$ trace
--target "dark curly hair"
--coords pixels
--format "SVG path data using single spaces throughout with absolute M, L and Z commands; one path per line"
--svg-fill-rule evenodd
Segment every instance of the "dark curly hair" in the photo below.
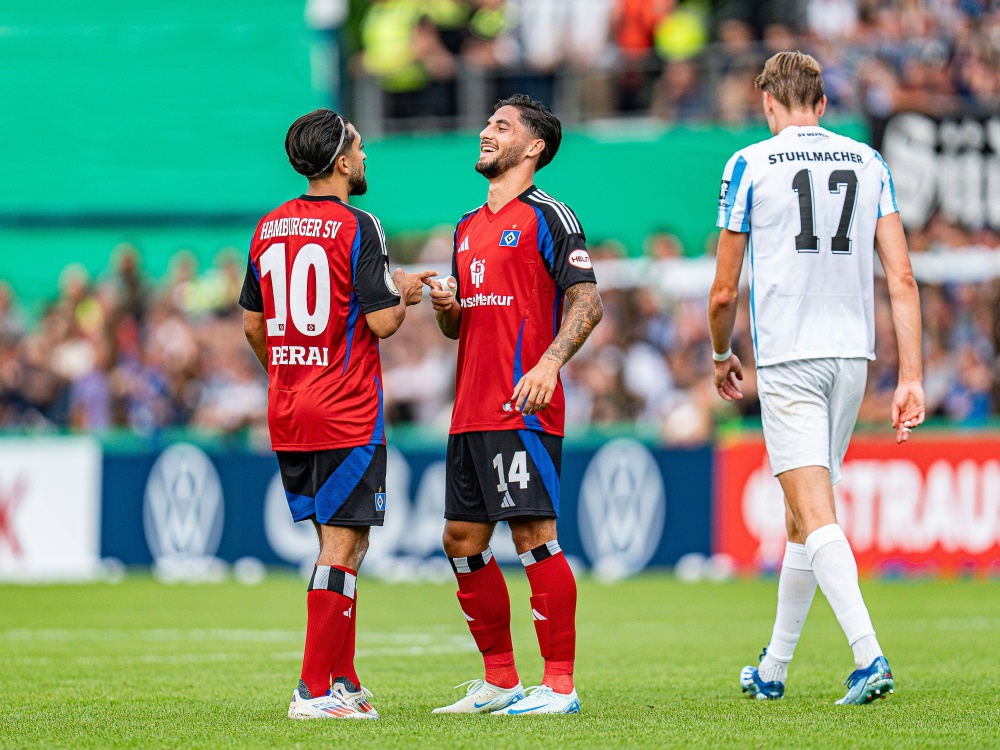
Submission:
M 522 94 L 516 94 L 497 102 L 493 109 L 494 113 L 503 106 L 513 106 L 519 110 L 519 118 L 522 123 L 534 137 L 543 139 L 545 147 L 539 158 L 536 171 L 540 170 L 550 163 L 555 156 L 561 143 L 562 133 L 560 121 L 545 105 Z

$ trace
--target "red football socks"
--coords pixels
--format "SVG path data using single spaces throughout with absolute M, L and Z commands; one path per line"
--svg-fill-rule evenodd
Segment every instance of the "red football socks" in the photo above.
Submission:
M 346 677 L 357 687 L 361 686 L 354 662 L 356 646 L 356 631 L 358 600 L 357 590 L 355 590 L 353 605 L 349 610 L 350 614 L 350 623 L 345 637 L 343 646 L 331 669 L 331 677 L 335 680 L 339 677 Z
M 504 577 L 491 551 L 488 547 L 482 554 L 467 557 L 450 559 L 457 577 L 459 589 L 457 596 L 471 632 L 484 659 L 486 682 L 501 688 L 513 688 L 519 681 L 514 661 L 510 629 L 510 600 Z
M 356 581 L 355 572 L 351 569 L 329 566 L 316 566 L 309 587 L 307 598 L 308 619 L 303 664 L 301 678 L 313 697 L 325 696 L 331 685 L 331 675 L 335 663 L 342 652 L 351 625 Z
M 524 564 L 532 592 L 531 603 L 533 617 L 541 653 L 545 663 L 542 683 L 559 693 L 568 694 L 574 689 L 573 675 L 576 637 L 575 620 L 577 589 L 574 576 L 557 542 L 553 541 L 520 555 Z

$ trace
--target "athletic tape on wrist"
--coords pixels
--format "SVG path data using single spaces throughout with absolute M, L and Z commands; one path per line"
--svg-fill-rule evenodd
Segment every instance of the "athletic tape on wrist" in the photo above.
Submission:
M 355 596 L 356 586 L 356 575 L 352 574 L 331 566 L 315 566 L 314 571 L 309 583 L 308 590 L 329 590 L 347 597 L 353 600 Z
M 732 349 L 731 347 L 724 353 L 717 353 L 713 351 L 713 360 L 720 363 L 725 362 L 732 356 Z
M 475 572 L 483 568 L 489 563 L 493 556 L 491 549 L 488 547 L 484 552 L 471 556 L 455 558 L 448 558 L 451 564 L 455 573 L 470 573 Z
M 525 567 L 542 561 L 553 556 L 561 551 L 561 546 L 557 540 L 552 540 L 540 546 L 519 555 L 520 560 Z

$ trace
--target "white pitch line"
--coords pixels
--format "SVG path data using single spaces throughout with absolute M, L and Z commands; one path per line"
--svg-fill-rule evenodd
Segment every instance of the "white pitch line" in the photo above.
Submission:
M 244 662 L 264 658 L 280 662 L 298 662 L 303 658 L 300 651 L 265 654 L 249 652 L 158 654 L 148 654 L 113 656 L 83 656 L 63 658 L 51 657 L 0 657 L 0 664 L 23 666 L 33 666 L 71 665 L 92 667 L 110 665 L 149 664 L 160 664 L 173 665 L 228 662 Z M 366 658 L 398 658 L 449 655 L 459 652 L 473 652 L 477 650 L 475 643 L 469 638 L 462 642 L 435 646 L 419 646 L 358 649 L 356 656 Z
M 215 642 L 238 643 L 303 643 L 305 635 L 305 630 L 277 629 L 262 630 L 246 629 L 66 629 L 41 628 L 37 629 L 14 629 L 0 632 L 0 641 L 17 642 L 124 642 Z M 359 640 L 363 643 L 382 643 L 396 645 L 433 645 L 437 643 L 468 640 L 466 634 L 448 633 L 377 632 L 365 631 L 359 634 Z

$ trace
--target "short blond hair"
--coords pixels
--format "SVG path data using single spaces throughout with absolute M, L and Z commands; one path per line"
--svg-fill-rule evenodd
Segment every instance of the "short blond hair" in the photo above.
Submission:
M 798 51 L 785 51 L 777 54 L 767 60 L 762 71 L 755 80 L 755 88 L 760 91 L 770 93 L 777 101 L 790 110 L 805 108 L 815 109 L 825 95 L 822 77 L 822 67 L 813 57 Z

